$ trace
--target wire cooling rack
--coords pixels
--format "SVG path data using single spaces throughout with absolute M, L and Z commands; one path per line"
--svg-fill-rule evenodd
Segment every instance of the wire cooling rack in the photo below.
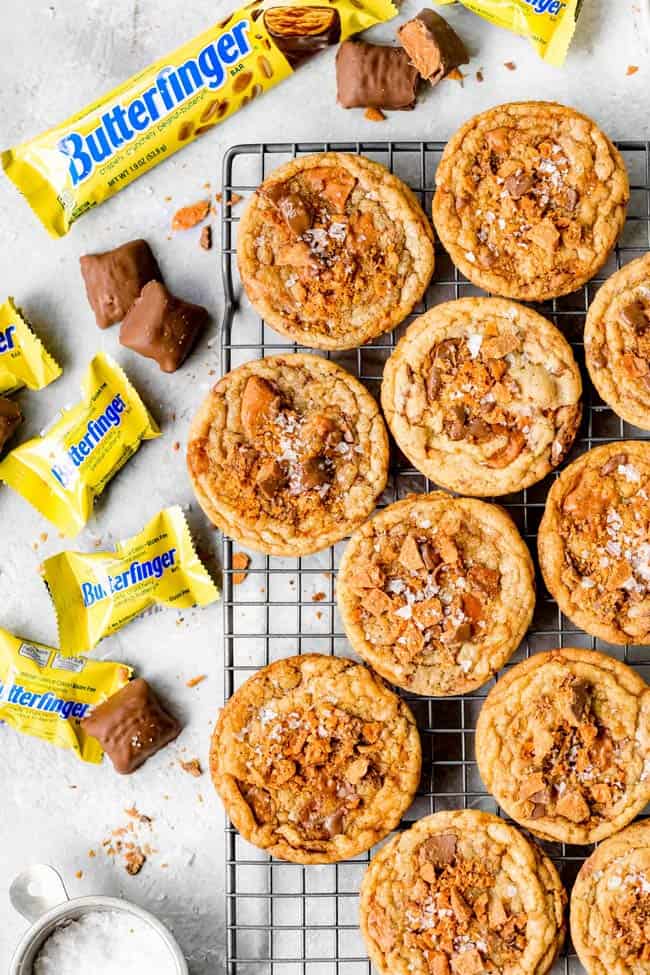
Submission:
M 226 975 L 370 975 L 370 966 L 357 925 L 359 886 L 371 852 L 340 864 L 305 867 L 272 859 L 242 840 L 232 826 L 226 827 Z M 345 542 L 316 555 L 295 559 L 253 555 L 245 583 L 233 586 L 233 541 L 223 538 L 225 695 L 229 697 L 252 672 L 276 659 L 305 651 L 352 656 L 335 603 L 335 576 Z M 237 206 L 231 205 L 235 193 L 246 197 L 280 164 L 299 155 L 328 150 L 360 153 L 382 163 L 414 189 L 426 212 L 430 213 L 436 167 L 445 145 L 440 142 L 356 142 L 240 145 L 225 154 L 223 172 L 222 267 L 226 304 L 222 335 L 222 372 L 254 358 L 297 350 L 297 346 L 270 330 L 242 295 L 236 265 Z M 416 717 L 423 744 L 423 773 L 418 794 L 402 825 L 442 809 L 465 808 L 500 811 L 480 780 L 474 756 L 474 731 L 478 712 L 492 682 L 471 695 L 432 699 L 405 695 Z M 648 250 L 650 239 L 650 143 L 618 142 L 628 169 L 632 190 L 626 226 L 614 253 L 600 275 L 575 294 L 540 305 L 538 310 L 558 325 L 572 344 L 585 381 L 585 416 L 569 461 L 596 444 L 624 438 L 646 438 L 650 435 L 623 422 L 599 399 L 585 371 L 582 336 L 585 314 L 597 288 L 614 270 Z M 354 351 L 327 355 L 357 376 L 377 398 L 383 366 L 409 321 L 436 303 L 481 292 L 462 277 L 441 248 L 437 249 L 434 279 L 423 301 L 401 327 Z M 586 635 L 563 616 L 538 577 L 538 604 L 531 629 L 512 661 L 516 662 L 536 652 L 562 645 L 602 649 L 636 667 L 645 679 L 650 680 L 650 646 L 613 647 Z M 534 554 L 537 530 L 553 475 L 539 484 L 498 500 L 508 509 Z M 432 490 L 436 487 L 406 462 L 393 445 L 391 476 L 381 503 L 388 504 L 410 493 Z M 593 848 L 542 843 L 556 864 L 568 892 L 583 861 Z M 552 975 L 579 975 L 584 971 L 568 941 Z

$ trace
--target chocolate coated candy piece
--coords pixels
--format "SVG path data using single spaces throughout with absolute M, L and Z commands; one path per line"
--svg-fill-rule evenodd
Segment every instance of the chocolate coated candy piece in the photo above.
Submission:
M 278 6 L 269 8 L 264 14 L 264 23 L 273 41 L 294 69 L 304 61 L 325 48 L 339 42 L 341 35 L 341 23 L 338 11 L 327 7 Z
M 336 66 L 338 101 L 344 108 L 367 107 L 403 110 L 414 108 L 419 75 L 416 68 L 410 63 L 408 55 L 402 48 L 376 45 L 364 42 L 348 40 L 341 44 L 337 52 Z
M 400 27 L 398 31 L 399 40 L 419 74 L 434 85 L 453 69 L 469 62 L 469 56 L 462 40 L 442 17 L 430 9 L 424 9 L 417 16 Z
M 81 270 L 85 283 L 88 300 L 95 314 L 97 325 L 103 329 L 123 320 L 130 307 L 137 298 L 145 284 L 152 280 L 163 280 L 157 263 L 146 241 L 138 239 L 101 254 L 85 255 L 80 258 Z
M 6 444 L 13 435 L 23 418 L 19 406 L 11 399 L 4 397 L 0 397 L 0 455 Z
M 172 295 L 163 284 L 153 280 L 144 287 L 139 297 L 130 309 L 122 324 L 120 332 L 120 343 L 146 357 L 156 360 L 163 371 L 174 372 L 183 362 L 191 350 L 208 319 L 208 312 L 204 307 L 186 302 Z
M 129 683 L 105 702 L 94 709 L 89 716 L 81 720 L 81 728 L 89 735 L 97 739 L 119 773 L 130 774 L 164 746 L 176 738 L 182 729 L 180 723 L 164 710 L 147 682 L 140 677 Z

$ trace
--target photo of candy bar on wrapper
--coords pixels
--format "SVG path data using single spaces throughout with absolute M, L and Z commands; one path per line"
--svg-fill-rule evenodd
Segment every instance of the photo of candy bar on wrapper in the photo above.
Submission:
M 2 165 L 11 181 L 16 185 L 51 235 L 63 237 L 78 218 L 199 136 L 204 134 L 293 73 L 304 61 L 325 48 L 397 15 L 392 0 L 305 0 L 280 3 L 275 0 L 254 0 L 140 73 L 61 124 L 1 155 Z

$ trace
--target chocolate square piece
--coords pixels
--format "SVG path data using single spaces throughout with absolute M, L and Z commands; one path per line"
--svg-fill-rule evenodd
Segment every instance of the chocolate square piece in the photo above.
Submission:
M 164 746 L 176 738 L 182 729 L 180 723 L 165 711 L 147 682 L 141 677 L 130 682 L 105 702 L 94 709 L 80 724 L 86 733 L 97 739 L 119 773 L 130 774 Z
M 421 76 L 434 85 L 453 69 L 469 62 L 469 56 L 462 40 L 444 19 L 431 9 L 424 9 L 416 17 L 402 25 L 398 31 L 398 38 L 413 64 Z
M 88 300 L 95 314 L 97 325 L 103 329 L 123 320 L 129 309 L 147 283 L 152 280 L 163 281 L 157 262 L 145 240 L 139 239 L 124 244 L 110 251 L 101 254 L 85 255 L 80 258 L 80 267 L 85 283 Z
M 4 397 L 0 397 L 0 453 L 1 455 L 6 444 L 13 435 L 23 419 L 21 411 L 18 405 L 11 399 Z
M 337 95 L 339 103 L 345 108 L 355 107 L 404 110 L 414 109 L 419 78 L 417 69 L 412 65 L 406 52 L 402 48 L 371 44 L 366 42 L 347 40 L 340 45 L 336 59 Z
M 156 360 L 163 372 L 174 372 L 181 365 L 190 352 L 210 316 L 204 307 L 187 302 L 172 295 L 162 283 L 152 281 L 143 288 L 140 296 L 130 309 L 122 324 L 120 332 L 120 343 L 146 357 Z

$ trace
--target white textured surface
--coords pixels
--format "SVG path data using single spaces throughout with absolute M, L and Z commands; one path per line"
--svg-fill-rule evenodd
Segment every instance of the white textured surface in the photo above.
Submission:
M 473 58 L 464 88 L 450 81 L 425 94 L 414 113 L 394 113 L 382 125 L 364 121 L 361 112 L 344 112 L 335 105 L 333 52 L 328 52 L 277 89 L 89 215 L 62 242 L 49 239 L 7 181 L 0 179 L 0 293 L 14 294 L 66 370 L 63 379 L 46 391 L 20 395 L 27 419 L 22 435 L 35 434 L 61 405 L 77 400 L 81 373 L 98 347 L 114 352 L 163 426 L 164 437 L 145 446 L 109 487 L 90 526 L 78 539 L 79 547 L 92 548 L 97 537 L 107 542 L 135 533 L 161 506 L 192 501 L 182 451 L 173 451 L 174 441 L 184 445 L 189 421 L 217 366 L 216 333 L 222 305 L 216 252 L 199 251 L 196 230 L 168 241 L 170 215 L 178 205 L 202 197 L 206 180 L 218 190 L 222 150 L 232 143 L 264 140 L 444 138 L 473 112 L 505 100 L 545 97 L 565 101 L 593 115 L 614 138 L 649 138 L 648 51 L 642 36 L 640 0 L 587 0 L 567 66 L 560 71 L 542 65 L 524 40 L 492 28 L 459 7 L 446 11 L 468 42 Z M 0 968 L 4 972 L 25 924 L 9 905 L 6 891 L 12 876 L 32 861 L 50 862 L 61 871 L 71 894 L 121 894 L 150 909 L 173 928 L 189 958 L 192 975 L 221 972 L 223 965 L 223 844 L 221 814 L 207 777 L 193 778 L 179 769 L 177 760 L 197 756 L 206 764 L 209 732 L 221 695 L 220 609 L 219 605 L 185 614 L 182 623 L 169 611 L 138 621 L 98 648 L 97 655 L 125 660 L 153 682 L 186 725 L 181 738 L 131 777 L 117 777 L 109 766 L 84 766 L 69 755 L 0 727 L 0 821 L 3 827 L 0 863 Z M 0 145 L 10 145 L 59 121 L 146 64 L 215 21 L 230 2 L 157 0 L 3 0 L 0 18 Z M 154 364 L 118 348 L 116 329 L 98 332 L 86 303 L 76 261 L 81 253 L 109 248 L 139 234 L 151 241 L 171 290 L 211 308 L 214 325 L 186 366 L 174 376 L 161 375 Z M 55 642 L 54 616 L 36 569 L 42 558 L 64 547 L 54 531 L 19 498 L 0 489 L 1 542 L 0 575 L 1 625 L 26 637 Z M 99 851 L 102 838 L 128 820 L 122 811 L 133 804 L 154 819 L 151 841 L 158 850 L 135 879 Z M 216 554 L 216 537 L 194 505 L 188 516 L 200 545 Z M 186 688 L 185 680 L 201 672 L 210 675 L 197 689 Z M 419 9 L 415 0 L 407 0 L 401 19 Z M 392 23 L 374 32 L 381 38 L 393 37 Z M 44 530 L 50 537 L 34 551 L 32 545 Z M 486 81 L 477 84 L 473 72 L 482 67 Z M 637 74 L 626 78 L 628 64 L 641 66 Z M 517 71 L 506 70 L 504 61 L 516 62 Z
M 122 911 L 95 911 L 83 915 L 78 919 L 58 928 L 49 936 L 40 950 L 35 961 L 35 975 L 77 975 L 80 970 L 87 970 L 96 975 L 141 975 L 144 965 L 157 975 L 174 975 L 176 966 L 167 946 L 158 933 L 148 923 Z

